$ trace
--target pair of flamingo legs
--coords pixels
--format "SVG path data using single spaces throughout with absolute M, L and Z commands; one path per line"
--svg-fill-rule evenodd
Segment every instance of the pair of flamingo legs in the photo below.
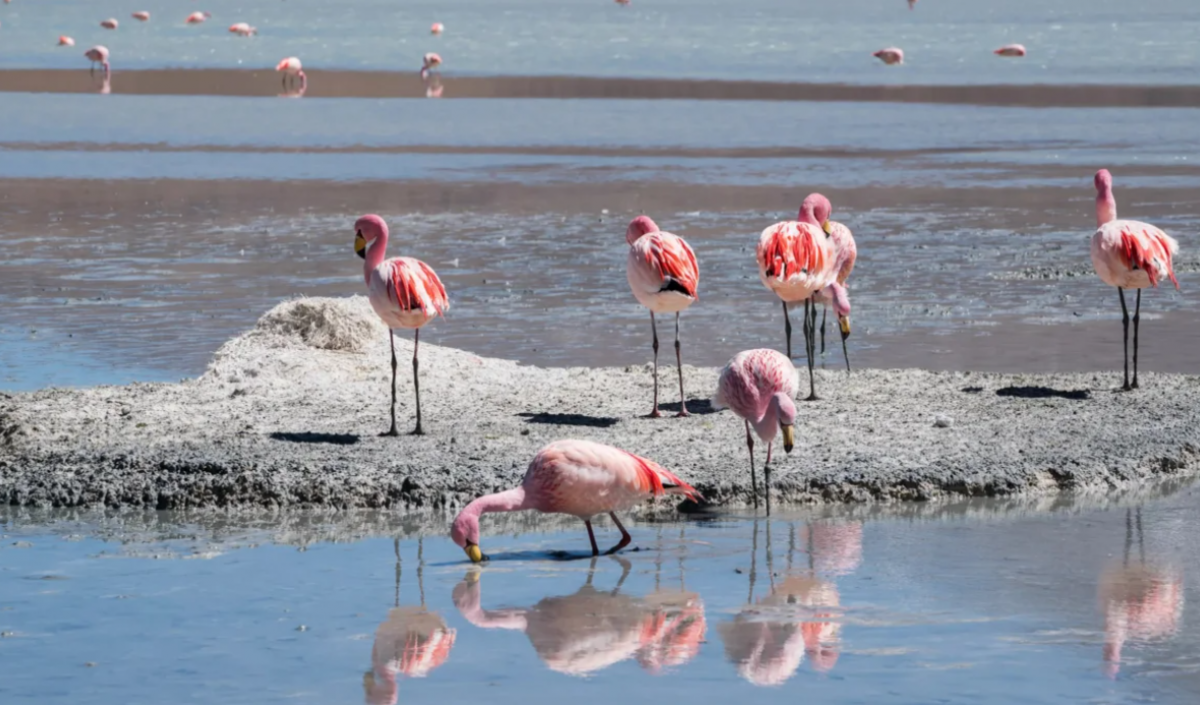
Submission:
M 391 425 L 388 431 L 379 435 L 387 437 L 395 437 L 400 435 L 397 428 L 396 419 L 396 379 L 398 366 L 394 342 L 395 338 L 393 330 L 389 330 L 389 339 L 391 347 L 391 369 L 392 373 L 391 394 Z M 412 364 L 416 411 L 416 426 L 411 435 L 424 435 L 421 420 L 421 410 L 419 394 L 419 364 L 418 360 L 419 340 L 419 329 L 414 330 L 414 346 Z
M 605 555 L 613 555 L 630 544 L 633 538 L 619 520 L 615 513 L 610 512 L 609 516 L 620 531 L 622 535 L 620 541 L 605 553 Z M 585 523 L 591 544 L 593 557 L 599 556 L 600 552 L 595 538 L 592 524 L 590 519 L 584 521 Z
M 680 410 L 676 417 L 686 417 L 690 415 L 686 407 L 686 400 L 684 392 L 681 357 L 681 344 L 679 334 L 679 314 L 678 311 L 675 315 L 675 340 L 674 344 L 677 360 L 680 395 Z M 650 314 L 652 325 L 654 360 L 654 395 L 653 408 L 648 417 L 657 418 L 661 416 L 658 406 L 658 363 L 659 343 L 655 315 L 652 310 Z
M 1132 318 L 1133 324 L 1133 377 L 1131 385 L 1129 371 L 1129 338 L 1130 318 L 1123 289 L 1118 287 L 1119 294 L 1123 316 L 1124 339 L 1123 343 L 1124 355 L 1124 378 L 1123 391 L 1129 391 L 1138 388 L 1137 370 L 1138 362 L 1138 336 L 1140 317 L 1141 288 L 1137 290 L 1134 314 Z

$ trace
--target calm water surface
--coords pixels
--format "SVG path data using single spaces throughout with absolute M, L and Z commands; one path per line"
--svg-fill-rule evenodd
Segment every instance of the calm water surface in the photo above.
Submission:
M 7 666 L 0 693 L 6 702 L 72 703 L 343 702 L 659 702 L 669 699 L 900 703 L 1191 703 L 1200 695 L 1200 643 L 1191 604 L 1197 599 L 1196 495 L 1187 489 L 1165 498 L 1091 504 L 1060 500 L 796 515 L 767 519 L 725 515 L 678 523 L 634 524 L 635 551 L 596 560 L 558 558 L 587 546 L 580 526 L 486 537 L 484 543 L 493 560 L 480 571 L 465 564 L 461 551 L 440 535 L 399 540 L 382 537 L 327 544 L 319 538 L 337 534 L 338 521 L 327 518 L 295 532 L 282 515 L 258 524 L 279 530 L 253 530 L 223 519 L 219 527 L 148 514 L 117 522 L 36 518 L 15 509 L 0 518 L 0 657 Z

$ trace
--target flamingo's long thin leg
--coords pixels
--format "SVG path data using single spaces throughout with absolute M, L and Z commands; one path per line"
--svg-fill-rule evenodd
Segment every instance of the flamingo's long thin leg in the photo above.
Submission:
M 613 554 L 626 547 L 632 541 L 632 537 L 619 520 L 614 512 L 610 512 L 610 516 L 616 526 L 620 531 L 622 536 L 619 542 L 606 553 L 609 555 Z
M 414 388 L 416 407 L 416 426 L 412 435 L 423 435 L 422 421 L 419 390 L 418 361 L 419 339 L 419 328 L 414 331 L 414 346 L 412 363 Z
M 599 552 L 595 538 L 593 528 L 590 520 L 585 520 L 585 525 L 587 529 L 593 553 L 592 552 L 593 557 L 598 556 Z
M 1119 296 L 1123 313 L 1123 323 L 1124 337 L 1123 341 L 1124 361 L 1124 378 L 1123 391 L 1129 391 L 1132 389 L 1129 377 L 1129 351 L 1128 347 L 1129 341 L 1129 326 L 1130 320 L 1124 295 L 1122 288 L 1118 287 Z
M 822 310 L 821 324 L 820 329 L 820 354 L 823 355 L 826 353 L 825 339 L 826 329 L 826 322 L 828 307 L 826 304 Z
M 659 342 L 657 334 L 655 317 L 652 310 L 650 314 L 652 325 L 652 333 L 653 339 L 652 343 L 653 351 L 653 380 L 654 394 L 653 407 L 652 411 L 649 415 L 650 418 L 657 418 L 661 416 L 658 407 L 658 362 Z
M 783 307 L 785 322 L 786 345 L 787 355 L 789 359 L 792 359 L 792 348 L 791 344 L 792 332 L 792 328 L 786 301 L 781 301 Z
M 753 503 L 756 511 L 758 507 L 758 490 L 756 477 L 756 473 L 753 455 L 753 449 L 754 445 L 750 427 L 748 420 L 743 423 L 745 423 L 747 448 L 749 452 L 752 483 Z
M 1140 309 L 1141 289 L 1137 290 L 1133 323 L 1133 379 L 1131 387 L 1135 389 L 1139 387 L 1138 380 L 1138 360 Z
M 676 416 L 685 417 L 690 415 L 686 407 L 686 398 L 684 390 L 681 355 L 681 345 L 679 333 L 679 314 L 677 311 L 675 322 L 675 348 L 677 359 L 677 366 L 679 379 L 680 395 L 680 411 Z
M 814 355 L 815 349 L 815 305 L 810 298 L 805 300 L 805 325 L 807 360 L 810 379 L 810 394 L 806 400 L 811 401 L 818 400 L 815 390 Z
M 391 349 L 391 370 L 392 374 L 391 391 L 391 425 L 389 430 L 381 435 L 386 436 L 399 436 L 396 424 L 396 389 L 397 361 L 394 342 L 394 333 L 390 328 L 388 332 Z
M 770 516 L 771 503 L 770 500 L 770 467 L 773 443 L 773 441 L 769 441 L 768 445 L 766 461 L 764 467 L 765 481 L 766 511 L 767 516 Z

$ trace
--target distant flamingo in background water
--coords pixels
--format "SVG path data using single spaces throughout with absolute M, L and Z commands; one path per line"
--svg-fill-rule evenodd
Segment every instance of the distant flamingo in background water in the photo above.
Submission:
M 201 12 L 197 11 L 192 13 L 186 17 L 185 22 L 188 24 L 199 24 L 204 22 L 211 17 L 211 13 L 207 12 Z
M 431 52 L 425 54 L 423 58 L 423 63 L 420 74 L 423 79 L 427 77 L 432 72 L 438 69 L 442 63 L 441 57 L 436 53 Z
M 654 401 L 650 417 L 659 417 L 658 400 L 658 357 L 659 345 L 654 313 L 675 313 L 675 343 L 680 391 L 680 416 L 688 416 L 683 380 L 679 331 L 679 313 L 696 301 L 699 274 L 697 261 L 693 251 L 683 238 L 668 232 L 662 232 L 652 219 L 643 215 L 633 219 L 627 227 L 626 239 L 630 247 L 627 260 L 627 280 L 636 299 L 649 310 L 652 324 L 653 347 Z
M 117 20 L 113 18 L 109 18 L 100 22 L 100 27 L 111 30 L 115 30 L 118 28 L 119 24 Z
M 908 6 L 910 10 L 913 10 L 918 0 L 908 0 Z
M 441 22 L 436 22 L 431 25 L 431 35 L 441 35 L 444 31 L 444 26 Z
M 1006 57 L 1022 57 L 1026 56 L 1026 48 L 1020 44 L 1009 44 L 996 49 L 993 53 L 999 56 Z
M 368 296 L 373 308 L 389 329 L 392 377 L 391 396 L 391 427 L 385 436 L 397 436 L 395 405 L 396 401 L 396 360 L 393 329 L 400 328 L 415 330 L 412 362 L 416 418 L 415 436 L 423 434 L 420 400 L 418 367 L 419 329 L 448 310 L 449 304 L 444 286 L 432 268 L 420 260 L 408 257 L 385 258 L 389 235 L 387 225 L 380 216 L 372 214 L 360 217 L 355 224 L 356 233 L 354 247 L 357 254 L 364 259 L 364 277 L 368 287 Z
M 829 229 L 829 219 L 832 207 L 828 199 L 819 193 L 812 193 L 802 203 L 797 221 L 784 221 L 768 227 L 762 232 L 756 253 L 760 278 L 764 285 L 781 299 L 784 311 L 787 357 L 792 359 L 791 328 L 788 305 L 803 301 L 805 305 L 804 331 L 810 380 L 810 400 L 816 400 L 814 375 L 815 341 L 815 305 L 811 300 L 812 295 L 827 286 L 837 275 L 837 259 Z
M 676 495 L 702 502 L 700 494 L 683 480 L 654 462 L 618 448 L 586 440 L 561 440 L 545 446 L 534 456 L 520 487 L 476 499 L 465 507 L 452 524 L 451 537 L 474 563 L 485 559 L 480 547 L 480 516 L 485 513 L 529 510 L 572 515 L 583 520 L 587 529 L 593 556 L 599 555 L 591 521 L 595 516 L 608 513 L 623 536 L 608 553 L 614 553 L 628 545 L 633 539 L 616 516 L 616 512 L 625 511 L 645 500 L 664 495 Z
M 302 92 L 306 87 L 306 75 L 302 68 L 301 60 L 296 57 L 289 57 L 280 61 L 275 70 L 283 74 L 282 83 L 286 91 L 290 82 L 299 79 L 301 83 L 300 91 Z
M 770 515 L 770 468 L 773 441 L 777 432 L 781 432 L 784 451 L 789 454 L 793 450 L 796 409 L 793 401 L 799 389 L 798 372 L 790 360 L 777 351 L 768 348 L 740 352 L 721 370 L 717 390 L 712 402 L 714 408 L 728 408 L 744 419 L 747 445 L 750 457 L 753 498 L 755 509 L 758 505 L 758 490 L 753 455 L 752 426 L 756 435 L 768 445 L 766 459 L 764 466 L 767 514 Z
M 58 37 L 57 46 L 75 46 L 75 40 L 71 37 L 64 35 Z
M 1160 279 L 1169 278 L 1178 291 L 1179 285 L 1172 267 L 1172 258 L 1178 253 L 1179 247 L 1177 241 L 1155 226 L 1139 221 L 1117 219 L 1116 201 L 1112 189 L 1112 177 L 1108 169 L 1100 169 L 1093 178 L 1097 190 L 1096 207 L 1098 228 L 1091 239 L 1091 258 L 1096 272 L 1104 283 L 1117 287 L 1123 313 L 1124 341 L 1124 391 L 1138 388 L 1137 369 L 1141 290 L 1149 286 L 1157 287 Z M 1137 289 L 1137 296 L 1133 321 L 1133 379 L 1131 385 L 1129 374 L 1129 316 L 1124 293 L 1125 289 Z
M 894 47 L 890 47 L 879 50 L 872 55 L 887 65 L 892 65 L 903 64 L 904 60 L 904 53 L 902 49 Z
M 109 50 L 100 44 L 87 50 L 84 55 L 87 58 L 92 62 L 90 73 L 94 76 L 95 66 L 97 63 L 101 64 L 106 78 L 110 75 Z
M 234 24 L 229 27 L 228 31 L 243 37 L 255 35 L 257 33 L 257 29 L 244 22 L 240 22 Z
M 144 22 L 150 20 L 150 13 L 146 11 L 133 12 L 131 16 L 135 19 Z

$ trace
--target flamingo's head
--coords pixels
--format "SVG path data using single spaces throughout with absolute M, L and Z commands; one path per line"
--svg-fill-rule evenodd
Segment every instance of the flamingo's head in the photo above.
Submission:
M 783 392 L 777 392 L 772 397 L 770 402 L 776 413 L 782 437 L 785 452 L 790 453 L 794 446 L 794 426 L 797 412 L 794 402 L 789 395 Z
M 479 563 L 487 559 L 479 546 L 480 538 L 479 515 L 465 509 L 455 519 L 451 528 L 451 537 L 455 544 L 462 548 L 470 560 L 474 563 Z
M 851 306 L 846 287 L 836 281 L 829 284 L 827 288 L 827 293 L 831 301 L 834 311 L 838 318 L 842 339 L 844 342 L 850 335 L 851 329 L 850 320 Z
M 833 669 L 839 658 L 839 654 L 836 649 L 826 646 L 822 646 L 806 650 L 806 654 L 810 660 L 814 670 L 820 673 L 828 673 Z
M 356 235 L 354 245 L 355 253 L 365 260 L 369 246 L 388 232 L 386 224 L 382 217 L 374 214 L 369 214 L 360 217 L 355 224 Z
M 654 221 L 649 216 L 641 215 L 632 220 L 627 227 L 626 238 L 628 244 L 632 245 L 641 237 L 647 233 L 658 232 L 660 229 Z
M 798 220 L 821 227 L 828 237 L 831 228 L 829 221 L 832 211 L 830 200 L 820 193 L 813 193 L 806 197 L 802 203 L 799 214 Z
M 1103 193 L 1112 189 L 1112 177 L 1110 172 L 1106 169 L 1101 169 L 1096 174 L 1094 178 L 1095 186 L 1098 192 Z

